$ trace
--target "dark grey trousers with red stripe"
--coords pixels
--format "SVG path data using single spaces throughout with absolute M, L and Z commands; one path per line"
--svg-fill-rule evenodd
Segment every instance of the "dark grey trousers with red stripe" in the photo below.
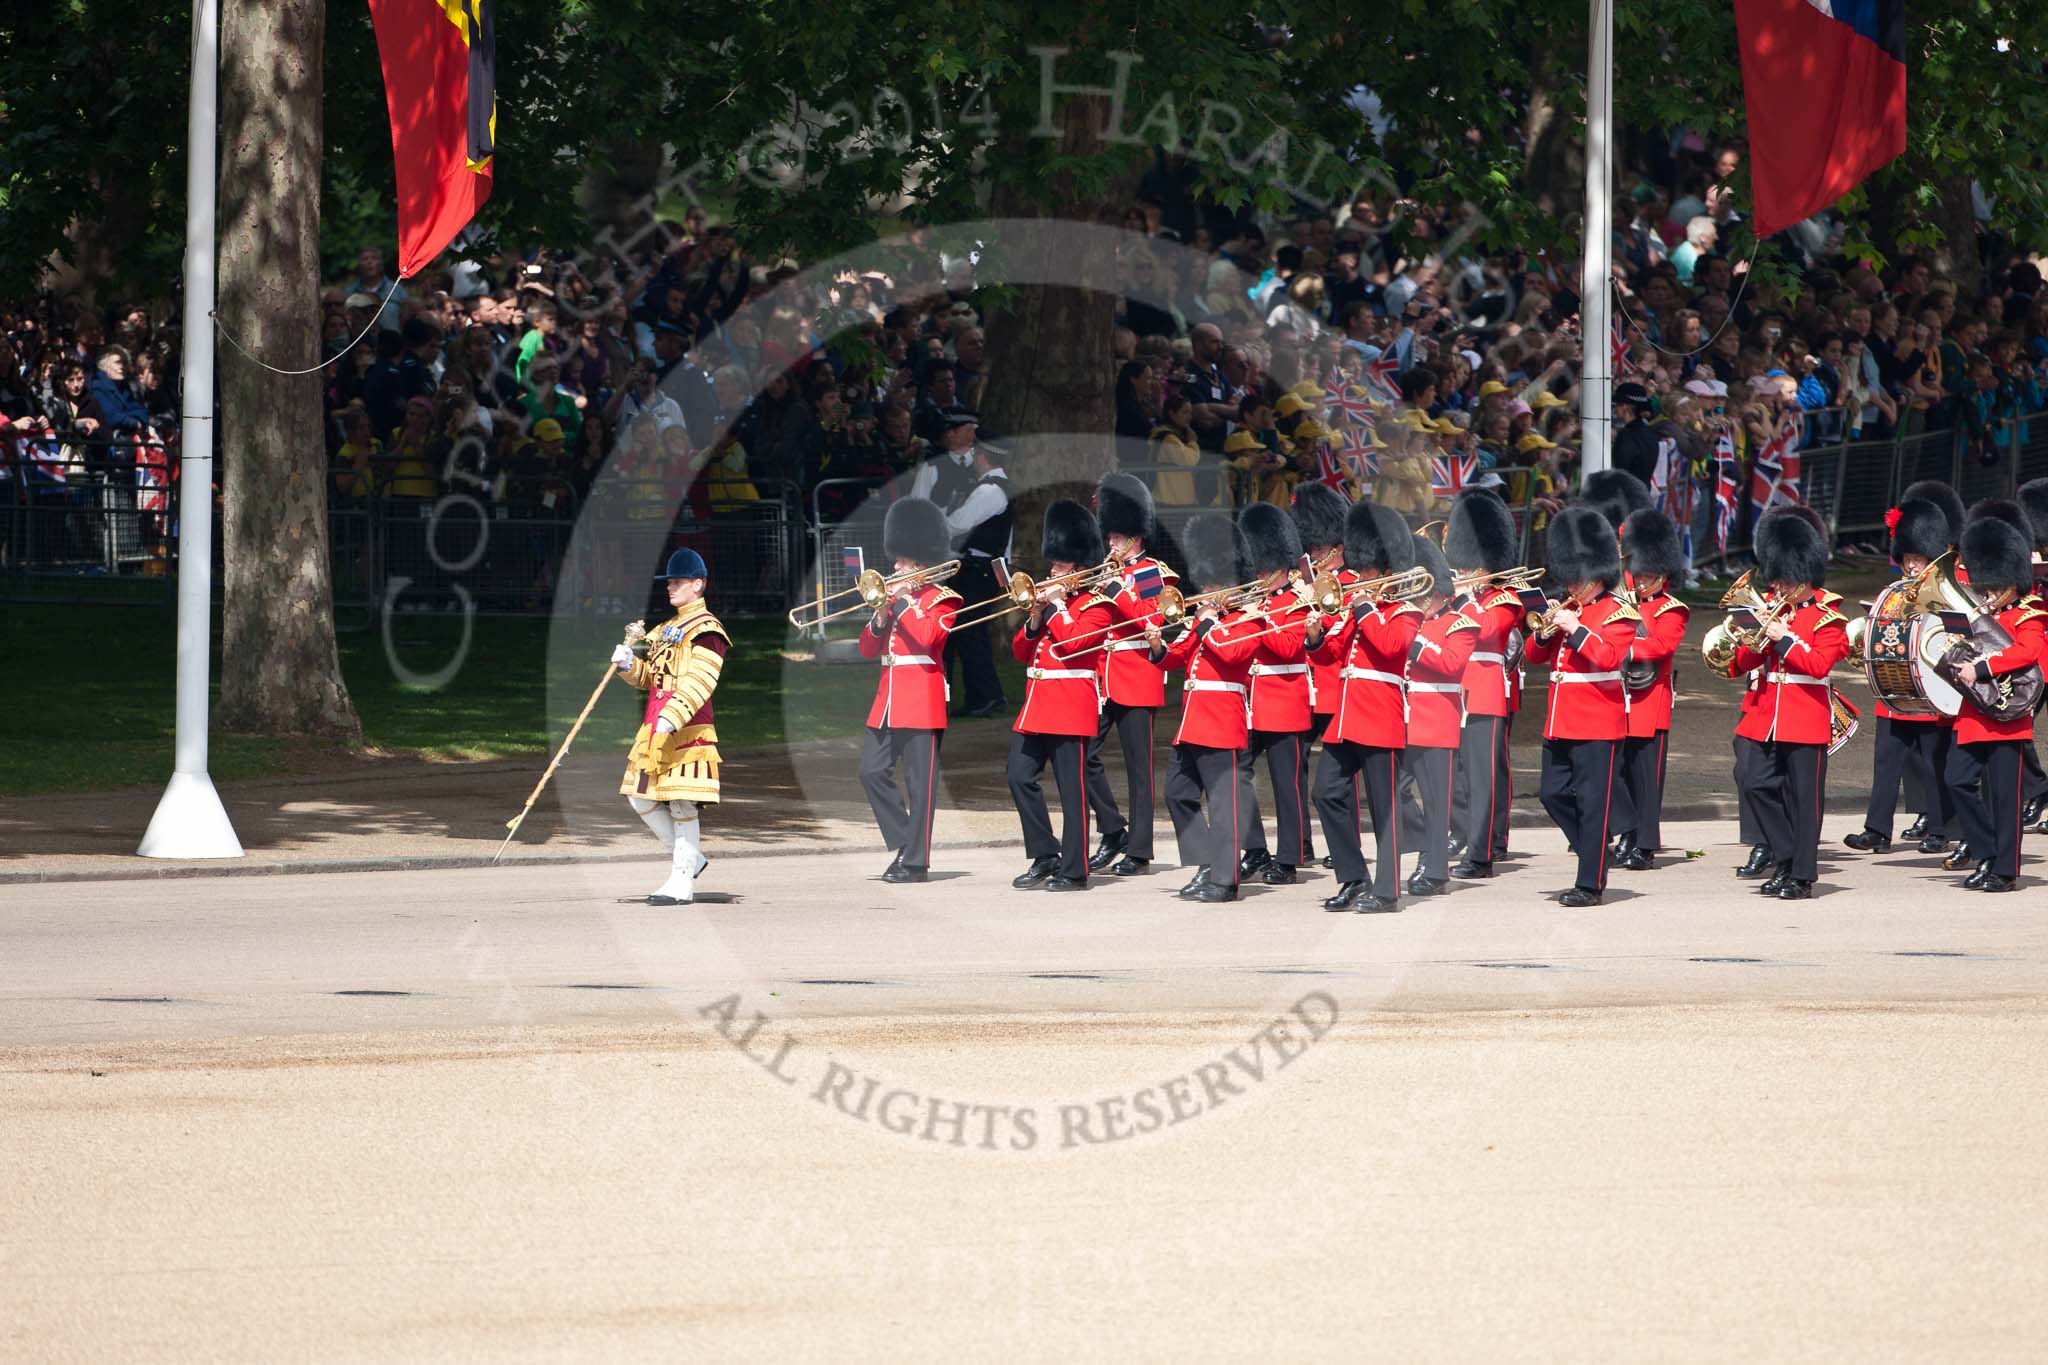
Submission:
M 1316 860 L 1309 823 L 1310 799 L 1307 754 L 1315 737 L 1313 732 L 1279 732 L 1252 730 L 1247 748 L 1239 752 L 1242 816 L 1241 843 L 1243 850 L 1266 850 L 1255 771 L 1259 756 L 1264 755 L 1275 800 L 1276 838 L 1272 853 L 1278 863 L 1299 868 Z
M 1109 838 L 1127 829 L 1130 833 L 1125 855 L 1145 863 L 1154 859 L 1153 830 L 1155 803 L 1153 744 L 1156 710 L 1106 701 L 1102 708 L 1097 738 L 1088 747 L 1086 769 L 1088 803 L 1103 837 Z M 1102 754 L 1104 742 L 1113 728 L 1119 737 L 1131 810 L 1128 822 L 1120 810 L 1107 776 Z
M 1332 856 L 1334 877 L 1341 885 L 1364 880 L 1370 875 L 1360 833 L 1359 787 L 1362 782 L 1377 842 L 1378 870 L 1371 893 L 1382 900 L 1396 900 L 1400 890 L 1400 814 L 1394 799 L 1401 750 L 1326 741 L 1315 775 L 1314 802 L 1323 827 L 1325 843 Z
M 1546 739 L 1543 744 L 1540 789 L 1540 802 L 1566 837 L 1577 857 L 1576 887 L 1586 891 L 1603 892 L 1606 878 L 1606 846 L 1621 741 L 1585 739 Z
M 1008 784 L 1020 819 L 1026 854 L 1031 860 L 1055 856 L 1060 859 L 1059 876 L 1084 883 L 1088 878 L 1089 826 L 1085 776 L 1085 756 L 1089 740 L 1080 736 L 1014 733 L 1007 769 Z M 1040 776 L 1048 767 L 1052 770 L 1062 812 L 1060 835 L 1054 838 Z
M 1166 804 L 1175 829 L 1181 865 L 1208 867 L 1212 883 L 1236 886 L 1238 879 L 1240 811 L 1237 751 L 1184 743 L 1175 745 L 1165 787 Z
M 1792 743 L 1774 740 L 1762 742 L 1738 795 L 1779 867 L 1789 866 L 1792 879 L 1809 883 L 1817 879 L 1817 856 L 1825 794 L 1827 757 L 1825 744 Z
M 903 865 L 913 869 L 929 868 L 938 752 L 944 731 L 887 727 L 867 729 L 859 764 L 859 779 L 888 849 L 902 852 Z M 900 773 L 909 798 L 907 805 L 896 781 Z
M 1507 847 L 1513 783 L 1509 763 L 1509 717 L 1472 714 L 1464 722 L 1455 766 L 1453 823 L 1466 845 L 1465 857 L 1477 864 L 1491 864 L 1494 850 Z

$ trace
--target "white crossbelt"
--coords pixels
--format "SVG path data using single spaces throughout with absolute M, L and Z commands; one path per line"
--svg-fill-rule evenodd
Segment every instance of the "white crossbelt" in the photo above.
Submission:
M 1412 692 L 1423 692 L 1445 694 L 1461 694 L 1464 689 L 1461 683 L 1409 681 L 1407 687 Z
M 1343 667 L 1339 673 L 1339 678 L 1346 680 L 1371 680 L 1390 684 L 1396 686 L 1406 686 L 1406 679 L 1399 675 L 1377 670 L 1352 667 Z
M 1297 675 L 1309 673 L 1309 666 L 1305 663 L 1273 664 L 1255 663 L 1249 667 L 1250 674 L 1254 676 Z
M 1470 662 L 1497 665 L 1504 665 L 1505 659 L 1502 654 L 1494 652 L 1475 651 L 1469 655 Z
M 1107 652 L 1124 652 L 1136 650 L 1149 650 L 1150 642 L 1143 638 L 1135 638 L 1116 641 L 1106 646 Z
M 1604 682 L 1619 681 L 1623 674 L 1618 670 L 1587 672 L 1564 670 L 1554 670 L 1551 675 L 1552 682 Z
M 1188 679 L 1182 684 L 1185 692 L 1228 692 L 1245 695 L 1247 689 L 1244 684 L 1234 682 Z
M 1829 679 L 1779 672 L 1772 672 L 1767 675 L 1767 681 L 1774 684 L 1788 684 L 1821 687 L 1830 687 Z
M 1048 669 L 1032 667 L 1026 669 L 1027 678 L 1037 680 L 1084 680 L 1092 683 L 1096 681 L 1098 675 L 1092 670 L 1062 669 Z
M 881 660 L 884 667 L 915 666 L 936 667 L 933 659 L 926 655 L 884 654 Z

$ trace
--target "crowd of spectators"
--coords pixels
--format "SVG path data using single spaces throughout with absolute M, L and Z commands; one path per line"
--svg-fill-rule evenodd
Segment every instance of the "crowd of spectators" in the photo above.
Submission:
M 524 517 L 573 519 L 605 467 L 627 474 L 628 516 L 683 504 L 686 517 L 846 515 L 871 486 L 911 471 L 937 447 L 950 413 L 982 405 L 992 377 L 973 261 L 902 247 L 888 270 L 802 278 L 797 262 L 754 260 L 732 234 L 695 214 L 633 250 L 454 251 L 401 285 L 374 245 L 322 292 L 323 400 L 333 499 L 400 503 L 460 492 Z M 1327 478 L 1423 519 L 1451 487 L 1495 483 L 1513 502 L 1550 505 L 1573 485 L 1579 453 L 1577 261 L 1539 251 L 1484 254 L 1456 245 L 1462 223 L 1412 201 L 1374 197 L 1264 223 L 1197 204 L 1190 168 L 1160 156 L 1127 214 L 1115 328 L 1099 340 L 1120 462 L 1142 472 L 1169 509 L 1284 500 L 1301 480 Z M 1623 184 L 1613 228 L 1617 316 L 1614 462 L 1650 482 L 1674 445 L 1697 475 L 1719 448 L 1746 462 L 1799 416 L 1806 441 L 1953 429 L 1973 457 L 1994 462 L 2017 436 L 2013 418 L 2043 407 L 2048 317 L 2039 268 L 1988 236 L 1975 243 L 1985 287 L 1967 291 L 1921 256 L 1877 270 L 1842 257 L 1840 225 L 1818 216 L 1778 239 L 1795 262 L 1794 287 L 1768 283 L 1725 250 L 1742 210 L 1727 183 L 1740 151 L 1679 143 Z M 18 487 L 56 470 L 144 483 L 175 431 L 175 303 L 99 308 L 48 295 L 0 312 L 0 413 Z

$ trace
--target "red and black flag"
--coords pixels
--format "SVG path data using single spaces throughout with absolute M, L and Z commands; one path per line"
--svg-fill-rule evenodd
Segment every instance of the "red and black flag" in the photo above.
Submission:
M 1754 231 L 1765 238 L 1832 204 L 1905 149 L 1906 98 L 1903 0 L 1735 0 L 1755 200 Z
M 386 86 L 396 169 L 400 277 L 409 277 L 421 270 L 469 223 L 491 192 L 495 123 L 495 60 L 492 0 L 369 0 Z

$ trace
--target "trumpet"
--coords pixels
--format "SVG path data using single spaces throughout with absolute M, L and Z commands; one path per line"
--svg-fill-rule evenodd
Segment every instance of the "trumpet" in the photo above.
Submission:
M 1572 591 L 1561 601 L 1552 604 L 1536 615 L 1528 619 L 1527 626 L 1532 637 L 1546 637 L 1556 632 L 1557 627 L 1554 619 L 1559 611 L 1568 605 L 1575 610 L 1583 607 L 1599 594 L 1600 588 L 1598 583 L 1590 584 L 1591 591 L 1581 589 Z
M 886 576 L 876 569 L 864 569 L 852 586 L 801 604 L 787 613 L 788 622 L 793 628 L 808 629 L 818 627 L 830 621 L 863 612 L 877 612 L 892 597 L 903 591 L 945 581 L 958 571 L 961 561 L 954 559 L 935 565 L 909 570 Z M 861 600 L 848 606 L 827 611 L 827 603 L 855 594 Z
M 1008 576 L 1008 586 L 1004 592 L 961 608 L 952 628 L 956 631 L 991 622 L 1015 611 L 1034 609 L 1047 592 L 1055 589 L 1077 595 L 1121 574 L 1124 564 L 1117 556 L 1112 555 L 1101 564 L 1039 581 L 1024 571 L 1013 571 Z
M 1518 591 L 1533 588 L 1547 573 L 1542 567 L 1517 566 L 1502 571 L 1488 572 L 1475 570 L 1456 573 L 1453 580 L 1457 591 L 1463 593 L 1476 593 L 1504 587 Z

